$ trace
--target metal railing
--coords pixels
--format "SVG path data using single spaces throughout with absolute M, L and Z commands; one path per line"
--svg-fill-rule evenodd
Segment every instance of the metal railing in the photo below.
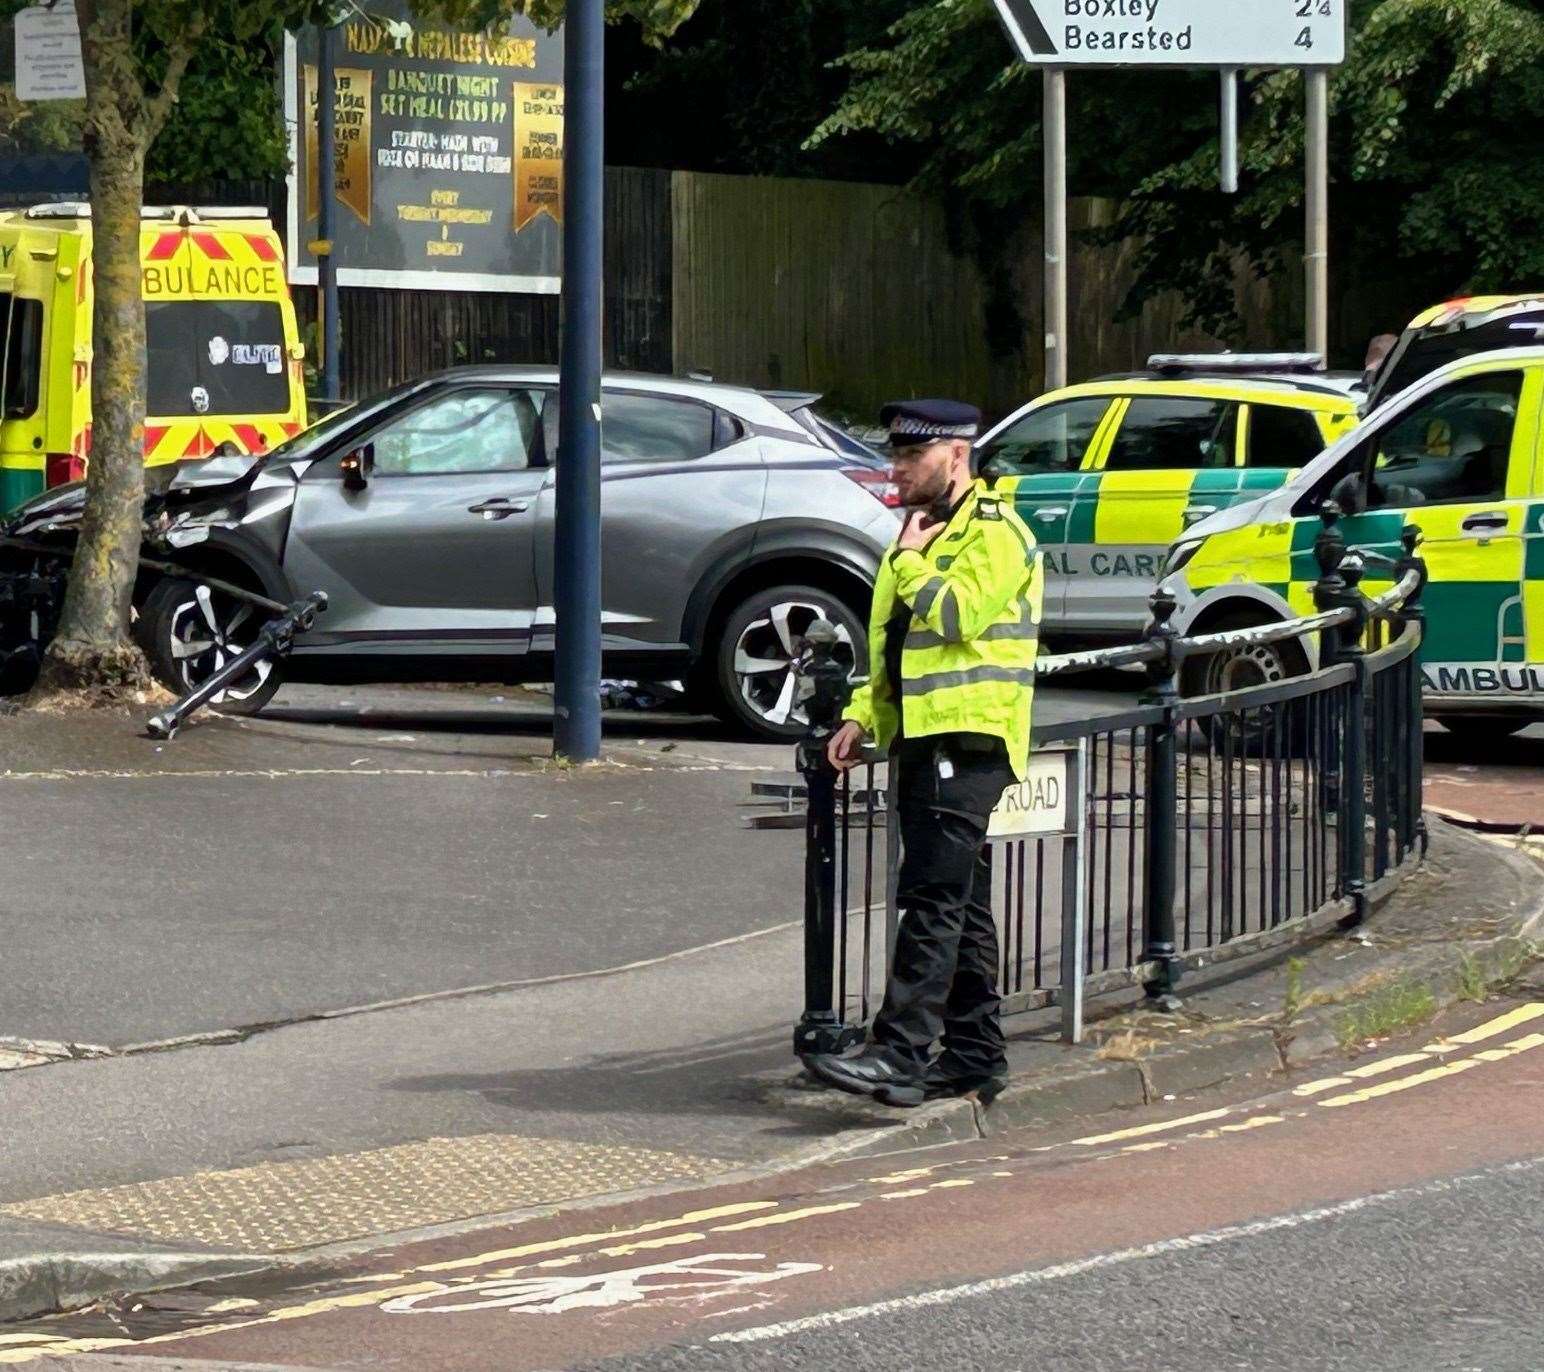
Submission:
M 1139 985 L 1152 1005 L 1174 1008 L 1179 980 L 1188 972 L 1360 922 L 1408 862 L 1423 852 L 1420 648 L 1425 567 L 1416 554 L 1420 532 L 1408 527 L 1389 590 L 1371 599 L 1360 590 L 1365 560 L 1345 548 L 1336 507 L 1327 506 L 1315 551 L 1321 571 L 1313 616 L 1183 639 L 1171 625 L 1176 603 L 1160 591 L 1143 640 L 1116 648 L 1041 658 L 1036 671 L 1041 681 L 1088 669 L 1143 665 L 1149 686 L 1138 707 L 1088 721 L 1035 727 L 1031 777 L 993 831 L 994 891 L 1005 1014 L 1059 1004 L 1066 1039 L 1080 1041 L 1086 998 Z M 871 752 L 855 771 L 837 775 L 824 753 L 849 691 L 845 670 L 833 659 L 834 634 L 816 626 L 803 663 L 811 731 L 797 753 L 806 793 L 805 1011 L 794 1034 L 797 1054 L 839 1051 L 860 1039 L 883 994 L 896 925 L 895 881 L 901 852 L 887 759 Z M 1180 679 L 1187 660 L 1304 640 L 1319 638 L 1318 669 L 1215 695 L 1181 698 Z

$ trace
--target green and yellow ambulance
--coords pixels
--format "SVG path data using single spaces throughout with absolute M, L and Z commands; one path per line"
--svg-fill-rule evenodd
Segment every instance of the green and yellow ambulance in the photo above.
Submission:
M 1422 668 L 1430 713 L 1452 730 L 1474 737 L 1503 737 L 1544 717 L 1544 345 L 1463 354 L 1396 387 L 1388 387 L 1366 420 L 1305 466 L 1286 486 L 1200 521 L 1175 541 L 1162 582 L 1181 602 L 1176 624 L 1187 635 L 1261 623 L 1313 612 L 1312 589 L 1319 572 L 1313 554 L 1324 503 L 1332 499 L 1347 512 L 1341 525 L 1351 548 L 1373 554 L 1364 586 L 1373 593 L 1390 582 L 1387 560 L 1401 556 L 1400 535 L 1407 522 L 1420 528 L 1431 581 L 1424 598 L 1428 622 Z M 1186 691 L 1195 694 L 1277 679 L 1316 667 L 1316 645 L 1306 642 L 1189 663 Z M 1439 325 L 1440 312 L 1411 326 L 1418 332 Z M 1418 350 L 1405 349 L 1403 366 L 1416 369 Z M 1533 340 L 1530 332 L 1508 328 L 1508 336 Z M 1509 324 L 1526 319 L 1526 310 L 1506 315 Z M 1451 331 L 1432 336 L 1447 348 Z
M 1357 422 L 1360 377 L 1326 375 L 1319 358 L 1290 355 L 1154 356 L 1146 372 L 1058 389 L 1028 404 L 986 434 L 978 444 L 978 465 L 999 491 L 1010 495 L 1038 541 L 1046 566 L 1045 632 L 1081 641 L 1132 637 L 1148 622 L 1150 596 L 1173 542 L 1197 523 L 1279 489 Z
M 141 280 L 146 309 L 147 377 L 146 464 L 152 469 L 221 452 L 260 453 L 300 431 L 306 419 L 301 345 L 279 239 L 263 209 L 146 209 L 141 224 Z M 80 477 L 90 453 L 93 286 L 91 212 L 84 204 L 57 204 L 0 215 L 0 513 L 46 488 Z

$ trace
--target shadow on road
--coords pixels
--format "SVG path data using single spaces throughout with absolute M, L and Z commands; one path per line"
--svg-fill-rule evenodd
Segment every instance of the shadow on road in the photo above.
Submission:
M 569 1066 L 480 1074 L 450 1074 L 403 1078 L 389 1084 L 388 1089 L 409 1093 L 473 1093 L 489 1104 L 526 1118 L 542 1115 L 689 1117 L 701 1120 L 697 1152 L 712 1152 L 718 1131 L 734 1138 L 746 1119 L 761 1120 L 760 1136 L 778 1139 L 817 1139 L 840 1127 L 885 1126 L 895 1122 L 850 1109 L 846 1099 L 826 1090 L 798 1091 L 786 1027 L 708 1040 L 678 1049 L 602 1056 Z M 832 1109 L 842 1112 L 839 1127 Z

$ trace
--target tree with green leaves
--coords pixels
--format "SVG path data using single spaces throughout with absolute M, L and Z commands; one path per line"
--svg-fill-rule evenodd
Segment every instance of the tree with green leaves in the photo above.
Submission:
M 1453 291 L 1531 287 L 1544 277 L 1544 243 L 1532 230 L 1544 199 L 1544 14 L 1535 0 L 1352 0 L 1350 61 L 1331 76 L 1333 267 L 1341 284 L 1377 277 L 1385 283 L 1393 328 L 1399 316 Z M 1230 198 L 1219 191 L 1215 73 L 1144 70 L 1075 73 L 1069 84 L 1069 182 L 1074 194 L 1108 195 L 1123 200 L 1121 219 L 1105 235 L 1137 244 L 1139 275 L 1125 306 L 1133 314 L 1153 295 L 1175 289 L 1186 298 L 1190 322 L 1226 336 L 1237 333 L 1233 267 L 1241 255 L 1262 275 L 1302 250 L 1303 80 L 1293 71 L 1245 73 L 1241 193 Z M 851 79 L 841 100 L 812 136 L 816 144 L 854 131 L 879 133 L 916 149 L 919 176 L 952 187 L 963 200 L 1011 220 L 1038 216 L 1041 159 L 1039 74 L 1015 62 L 989 0 L 918 0 L 881 43 L 858 49 L 842 59 Z
M 59 629 L 46 654 L 41 690 L 138 686 L 149 680 L 143 659 L 129 637 L 130 605 L 138 567 L 144 492 L 143 442 L 146 398 L 146 332 L 140 281 L 139 236 L 148 151 L 173 115 L 191 64 L 221 36 L 239 44 L 276 30 L 324 20 L 334 7 L 325 0 L 77 0 L 86 87 L 82 140 L 89 164 L 93 214 L 95 294 L 92 385 L 93 432 L 85 508 Z M 415 6 L 425 16 L 469 28 L 481 27 L 520 12 L 549 27 L 562 21 L 563 0 L 422 0 Z M 611 18 L 635 18 L 652 34 L 666 35 L 690 13 L 696 0 L 608 0 Z M 0 18 L 26 7 L 22 0 L 0 0 Z

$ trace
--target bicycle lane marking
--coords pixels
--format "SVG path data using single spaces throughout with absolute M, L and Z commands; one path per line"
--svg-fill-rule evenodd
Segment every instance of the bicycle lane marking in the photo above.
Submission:
M 861 1198 L 785 1207 L 788 1201 L 760 1199 L 693 1211 L 616 1230 L 565 1235 L 388 1272 L 340 1279 L 354 1288 L 267 1311 L 141 1338 L 63 1338 L 23 1331 L 19 1338 L 48 1337 L 42 1346 L 0 1347 L 0 1364 L 23 1364 L 47 1356 L 170 1344 L 398 1303 L 397 1313 L 407 1313 L 416 1301 L 511 1282 L 533 1312 L 556 1314 L 577 1306 L 556 1304 L 562 1297 L 614 1278 L 624 1286 L 651 1276 L 692 1275 L 677 1264 L 651 1264 L 551 1281 L 544 1275 L 598 1259 L 619 1259 L 666 1248 L 715 1243 L 713 1236 L 779 1228 L 861 1210 L 868 1204 L 889 1205 L 946 1194 L 984 1182 L 1012 1179 L 1034 1170 L 1047 1152 L 1073 1152 L 1080 1163 L 1216 1139 L 1309 1117 L 1329 1101 L 1321 1101 L 1289 1113 L 1272 1113 L 1270 1098 L 1235 1108 L 1216 1110 L 1028 1150 L 1017 1156 L 996 1154 L 869 1175 L 831 1185 L 803 1199 L 861 1193 Z M 1448 1064 L 1353 1093 L 1344 1104 L 1364 1104 L 1392 1092 L 1427 1085 L 1544 1045 L 1544 1034 L 1534 1033 Z M 1544 1002 L 1519 1008 L 1466 1032 L 1436 1041 L 1418 1055 L 1398 1055 L 1381 1062 L 1429 1061 L 1425 1055 L 1477 1044 L 1544 1015 Z M 677 1262 L 767 1262 L 764 1253 L 689 1255 Z M 790 1259 L 800 1271 L 780 1267 L 756 1279 L 779 1281 L 824 1269 Z M 724 1291 L 754 1283 L 753 1274 L 717 1274 Z M 1150 1139 L 1155 1132 L 1187 1128 L 1199 1123 L 1216 1124 L 1169 1139 Z M 980 1174 L 928 1181 L 939 1173 L 968 1169 Z M 1360 1069 L 1364 1077 L 1375 1075 L 1376 1061 Z

